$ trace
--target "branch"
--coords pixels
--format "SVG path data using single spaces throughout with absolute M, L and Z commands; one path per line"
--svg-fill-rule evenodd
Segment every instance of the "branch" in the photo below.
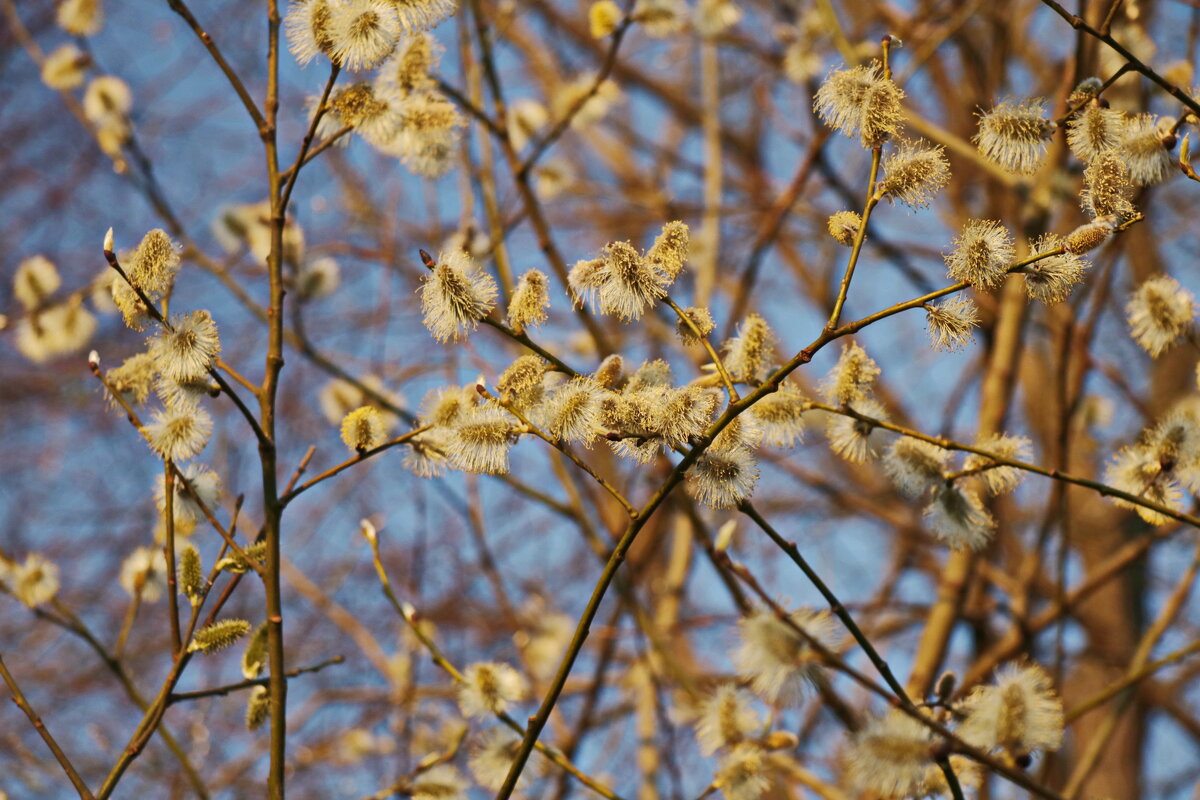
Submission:
M 457 685 L 465 682 L 464 676 L 444 655 L 425 629 L 415 621 L 415 610 L 409 605 L 399 603 L 381 560 L 377 536 L 366 538 L 372 550 L 373 562 L 384 593 L 410 630 L 428 651 L 434 662 L 451 676 Z M 581 771 L 556 749 L 537 742 L 538 751 L 579 781 L 608 800 L 624 800 L 612 791 Z M 527 737 L 527 731 L 505 711 L 496 712 L 497 718 L 516 733 Z
M 560 440 L 550 437 L 511 404 L 493 395 L 483 385 L 477 385 L 477 389 L 482 396 L 497 403 L 526 426 L 529 432 L 551 445 L 588 474 L 622 506 L 630 517 L 636 519 L 638 511 L 620 492 L 607 481 L 596 473 L 589 465 L 572 452 Z
M 1189 109 L 1195 114 L 1200 115 L 1200 104 L 1177 86 L 1168 81 L 1139 59 L 1110 35 L 1091 26 L 1084 19 L 1069 12 L 1055 0 L 1041 0 L 1045 4 L 1077 30 L 1081 30 L 1107 45 L 1121 56 L 1135 70 L 1154 82 Z
M 430 424 L 419 427 L 380 445 L 372 449 L 366 450 L 318 475 L 296 488 L 285 492 L 279 499 L 280 506 L 285 507 L 289 504 L 298 496 L 312 487 L 369 458 L 395 446 L 406 443 L 418 435 L 429 430 L 434 425 Z
M 624 16 L 612 34 L 611 42 L 603 63 L 591 87 L 573 102 L 564 115 L 547 134 L 536 142 L 528 155 L 516 172 L 517 180 L 526 180 L 530 172 L 542 155 L 566 130 L 581 110 L 598 92 L 616 65 L 619 48 L 634 20 L 631 12 L 634 5 L 633 0 L 627 0 L 623 11 Z
M 94 800 L 94 797 L 41 719 L 30 705 L 0 656 L 0 673 L 10 692 L 15 703 L 25 714 L 53 754 L 80 796 L 84 800 Z
M 227 530 L 219 522 L 200 496 L 196 493 L 184 474 L 173 462 L 164 461 L 176 477 L 186 488 L 192 500 L 212 527 L 221 535 L 227 545 L 246 563 L 257 573 L 261 574 L 262 566 L 254 559 L 248 556 L 233 537 L 233 525 Z M 122 396 L 111 385 L 104 376 L 97 363 L 89 362 L 93 374 L 101 383 L 111 398 L 122 407 L 130 424 L 140 432 L 143 426 L 141 420 Z
M 1200 518 L 1124 491 L 1100 482 L 1076 476 L 1057 469 L 1050 469 L 1026 462 L 1004 457 L 984 449 L 945 438 L 931 436 L 862 414 L 848 407 L 838 407 L 816 402 L 807 402 L 807 407 L 853 418 L 869 425 L 932 444 L 944 449 L 977 454 L 993 461 L 998 465 L 1011 467 L 1095 491 L 1102 496 L 1111 497 L 1152 510 L 1162 515 L 1190 526 L 1200 528 Z
M 269 684 L 269 678 L 257 678 L 208 689 L 169 694 L 167 698 L 167 705 L 215 696 L 225 696 L 234 692 Z M 345 660 L 344 656 L 338 655 L 313 665 L 292 669 L 285 673 L 285 677 L 290 679 L 308 673 L 316 673 L 331 665 L 342 664 Z
M 142 289 L 132 282 L 113 251 L 105 250 L 104 255 L 107 262 L 136 294 L 147 310 L 152 319 L 169 332 L 174 331 L 173 327 Z M 207 368 L 207 372 L 217 383 L 225 394 L 230 398 L 249 424 L 260 444 L 265 441 L 265 435 L 258 421 L 214 365 Z
M 226 60 L 210 34 L 201 27 L 183 0 L 167 0 L 168 6 L 183 18 L 203 44 L 226 77 L 253 121 L 261 138 L 266 136 L 270 126 L 245 87 L 241 79 Z

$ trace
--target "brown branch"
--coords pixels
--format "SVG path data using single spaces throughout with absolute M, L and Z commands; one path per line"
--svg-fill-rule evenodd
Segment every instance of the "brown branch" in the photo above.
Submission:
M 872 426 L 932 444 L 947 450 L 954 450 L 983 456 L 998 465 L 1011 467 L 1066 483 L 1090 489 L 1102 496 L 1116 498 L 1128 503 L 1150 509 L 1169 518 L 1200 529 L 1200 517 L 1179 511 L 1100 482 L 1070 474 L 1057 469 L 1052 469 L 995 454 L 985 449 L 937 436 L 930 436 L 914 430 L 862 414 L 848 407 L 838 407 L 816 402 L 807 402 L 807 407 L 853 418 Z
M 135 285 L 119 262 L 116 253 L 110 250 L 105 250 L 104 255 L 107 262 L 136 294 L 147 310 L 148 315 L 168 332 L 173 332 L 174 328 L 171 324 L 141 288 Z M 261 443 L 264 439 L 265 435 L 258 421 L 239 396 L 219 372 L 216 365 L 207 368 L 208 374 L 217 382 L 223 393 L 232 400 Z
M 65 773 L 83 800 L 95 800 L 93 795 L 47 728 L 44 723 L 28 702 L 0 655 L 0 674 L 7 686 L 14 702 L 25 714 L 35 729 L 52 752 Z
M 1066 21 L 1076 30 L 1080 30 L 1107 45 L 1121 56 L 1134 69 L 1159 86 L 1189 109 L 1195 114 L 1200 115 L 1200 104 L 1179 87 L 1168 81 L 1139 59 L 1110 35 L 1091 26 L 1082 18 L 1069 12 L 1055 0 L 1040 0 L 1044 4 Z
M 261 138 L 266 137 L 270 125 L 254 102 L 241 79 L 226 60 L 210 34 L 202 28 L 183 0 L 167 0 L 168 6 L 180 16 L 194 32 L 226 77 L 253 121 Z
M 186 488 L 192 500 L 212 527 L 221 535 L 227 545 L 246 563 L 256 572 L 261 573 L 262 566 L 254 559 L 248 556 L 233 537 L 233 525 L 227 530 L 215 517 L 212 512 L 191 485 L 182 471 L 173 462 L 165 461 L 176 477 Z M 143 426 L 140 418 L 124 398 L 111 385 L 100 370 L 98 363 L 90 363 L 89 365 L 93 374 L 116 403 L 121 406 L 130 424 L 140 432 Z
M 320 122 L 327 111 L 327 103 L 332 90 L 340 72 L 340 64 L 333 61 L 329 76 L 307 131 L 303 139 L 296 159 L 291 168 L 286 171 L 287 176 L 279 204 L 278 214 L 286 218 L 286 211 L 300 171 L 305 163 L 306 156 L 315 137 Z
M 369 458 L 395 446 L 409 442 L 418 435 L 430 429 L 434 425 L 424 425 L 371 449 L 362 451 L 355 456 L 323 472 L 296 488 L 281 495 L 278 501 L 281 507 L 285 507 L 289 504 L 298 496 L 312 487 Z
M 545 136 L 536 141 L 527 156 L 516 171 L 517 180 L 527 180 L 530 172 L 544 153 L 566 130 L 584 107 L 599 91 L 612 72 L 617 63 L 620 46 L 634 21 L 632 10 L 634 6 L 634 0 L 627 0 L 623 12 L 623 18 L 612 33 L 609 47 L 601 67 L 589 89 L 576 99 Z
M 261 686 L 266 687 L 269 683 L 269 678 L 246 679 L 236 683 L 207 689 L 168 694 L 167 705 L 216 696 L 224 696 L 242 690 Z M 284 676 L 290 679 L 305 674 L 318 672 L 329 666 L 344 663 L 344 656 L 338 655 L 315 664 L 290 670 Z

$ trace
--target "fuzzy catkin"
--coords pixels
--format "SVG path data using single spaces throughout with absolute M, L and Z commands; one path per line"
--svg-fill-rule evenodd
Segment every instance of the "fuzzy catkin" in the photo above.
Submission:
M 724 363 L 732 378 L 736 381 L 755 383 L 761 382 L 765 378 L 774 358 L 776 338 L 765 318 L 751 312 L 739 327 L 737 335 L 725 343 Z
M 203 450 L 207 443 L 212 431 L 212 418 L 203 408 L 177 407 L 154 412 L 150 422 L 143 427 L 142 431 L 152 449 L 163 459 L 176 462 L 188 460 Z
M 833 452 L 851 463 L 859 463 L 876 454 L 871 438 L 875 428 L 874 424 L 843 414 L 831 414 L 826 424 L 826 436 Z M 867 396 L 852 402 L 853 409 L 860 414 L 871 419 L 887 421 L 888 416 L 886 409 L 876 399 Z
M 1028 296 L 1047 304 L 1060 302 L 1068 296 L 1074 287 L 1081 282 L 1089 263 L 1077 253 L 1072 252 L 1064 238 L 1053 234 L 1046 234 L 1033 241 L 1030 248 L 1039 259 L 1022 267 L 1020 271 L 1024 276 Z M 1075 246 L 1080 244 L 1077 239 Z
M 883 798 L 899 798 L 925 795 L 929 789 L 927 779 L 929 767 L 933 766 L 933 748 L 937 741 L 933 732 L 926 726 L 897 709 L 870 720 L 855 734 L 847 751 L 845 761 L 848 774 L 858 788 L 872 792 Z
M 715 328 L 715 323 L 710 311 L 706 308 L 700 307 L 689 307 L 683 310 L 683 318 L 678 319 L 676 325 L 676 334 L 684 344 L 695 344 L 700 342 L 710 334 Z
M 1077 227 L 1065 237 L 1061 246 L 1067 254 L 1080 255 L 1091 251 L 1101 246 L 1113 235 L 1114 227 L 1108 219 L 1101 218 Z
M 455 800 L 460 797 L 464 797 L 469 785 L 468 781 L 463 777 L 457 768 L 449 764 L 440 764 L 419 774 L 413 781 L 409 790 L 412 800 Z
M 488 314 L 494 305 L 494 299 L 498 291 L 495 281 L 467 254 L 459 249 L 441 253 L 431 275 L 422 277 L 421 298 L 425 324 L 438 342 L 455 341 L 476 328 L 479 320 Z
M 260 564 L 266 559 L 267 542 L 263 540 L 242 548 L 242 553 L 234 551 L 217 561 L 214 566 L 218 570 L 237 574 L 244 573 L 251 569 L 251 561 Z
M 510 705 L 523 697 L 528 688 L 525 679 L 509 665 L 497 662 L 480 662 L 468 666 L 463 672 L 463 682 L 459 685 L 458 699 L 461 712 L 470 719 L 488 716 L 505 711 Z
M 544 418 L 547 432 L 556 439 L 568 442 L 577 442 L 589 447 L 593 440 L 604 433 L 602 406 L 605 391 L 594 381 L 585 377 L 579 377 L 560 385 L 548 398 L 541 412 Z
M 502 474 L 508 471 L 508 454 L 512 443 L 510 439 L 511 419 L 505 410 L 492 406 L 485 406 L 468 409 L 459 415 L 451 429 L 452 435 L 448 442 L 450 459 L 457 468 L 470 472 L 493 474 Z
M 251 627 L 248 621 L 241 619 L 228 619 L 213 623 L 194 632 L 192 640 L 187 647 L 187 652 L 200 652 L 206 654 L 213 653 L 231 646 L 248 633 Z
M 148 351 L 129 357 L 120 366 L 108 371 L 105 376 L 107 382 L 114 392 L 131 405 L 140 405 L 148 398 L 155 382 L 156 372 L 153 357 Z
M 661 274 L 664 284 L 672 283 L 684 268 L 688 256 L 689 242 L 689 227 L 681 221 L 672 221 L 663 226 L 662 230 L 644 257 L 651 269 Z
M 1091 161 L 1084 172 L 1084 189 L 1081 195 L 1081 200 L 1084 210 L 1094 218 L 1109 217 L 1119 220 L 1133 216 L 1136 212 L 1130 199 L 1134 189 L 1126 162 L 1117 151 L 1109 150 L 1097 154 Z
M 958 550 L 965 549 L 978 550 L 983 548 L 990 540 L 995 527 L 995 519 L 986 509 L 975 492 L 961 487 L 957 483 L 941 484 L 934 487 L 933 498 L 924 511 L 925 520 L 935 535 L 953 549 Z
M 830 73 L 819 89 L 814 100 L 814 109 L 826 124 L 850 137 L 859 136 L 864 147 L 873 147 L 881 144 L 897 133 L 902 113 L 900 105 L 905 93 L 889 78 L 885 77 L 882 65 L 874 64 L 843 70 L 836 70 Z
M 186 315 L 173 317 L 171 330 L 164 329 L 151 343 L 150 352 L 154 358 L 156 370 L 164 377 L 177 382 L 204 380 L 222 350 L 216 325 L 208 311 L 200 310 Z
M 687 486 L 694 496 L 703 504 L 715 509 L 733 508 L 752 494 L 759 476 L 757 461 L 752 451 L 745 448 L 719 449 L 711 448 L 701 455 L 686 473 Z
M 420 32 L 405 38 L 395 52 L 380 69 L 375 85 L 377 93 L 386 97 L 390 95 L 400 100 L 416 92 L 431 89 L 437 84 L 430 74 L 439 62 L 441 50 L 435 39 L 427 33 Z
M 61 279 L 55 264 L 43 256 L 37 255 L 20 261 L 13 278 L 13 294 L 25 309 L 32 310 L 43 304 L 61 285 Z
M 835 213 L 828 218 L 827 227 L 830 236 L 839 244 L 845 246 L 851 246 L 858 235 L 862 221 L 861 217 L 856 211 L 844 210 Z
M 64 0 L 57 8 L 56 20 L 59 26 L 68 33 L 75 36 L 92 36 L 99 32 L 103 24 L 104 18 L 101 0 Z
M 1194 296 L 1169 275 L 1159 275 L 1142 282 L 1125 307 L 1131 335 L 1153 358 L 1157 358 L 1179 339 L 1191 326 L 1195 311 Z
M 761 746 L 756 743 L 745 742 L 737 745 L 720 761 L 714 781 L 715 785 L 719 786 L 727 800 L 758 800 L 771 786 L 766 756 Z
M 785 621 L 770 611 L 758 611 L 744 618 L 740 624 L 740 644 L 733 654 L 733 661 L 741 678 L 748 681 L 751 689 L 766 701 L 786 706 L 795 705 L 804 695 L 809 684 L 815 680 L 821 658 L 810 642 L 815 641 L 826 649 L 835 649 L 839 640 L 838 629 L 832 614 L 824 610 L 800 609 L 792 612 Z
M 1062 744 L 1064 727 L 1062 705 L 1053 688 L 1049 675 L 1037 664 L 1007 664 L 996 673 L 996 685 L 977 687 L 960 707 L 966 717 L 960 729 L 962 738 L 969 743 L 984 750 L 1001 748 L 1016 756 L 1023 756 L 1034 750 L 1057 750 Z
M 1085 163 L 1091 162 L 1095 157 L 1104 152 L 1116 148 L 1124 135 L 1125 117 L 1121 112 L 1107 107 L 1098 102 L 1093 101 L 1088 103 L 1084 108 L 1068 121 L 1067 143 L 1074 155 Z
M 362 453 L 379 446 L 383 441 L 385 432 L 380 413 L 376 408 L 369 406 L 362 406 L 346 415 L 342 423 L 340 431 L 342 440 L 351 451 Z
M 268 625 L 265 620 L 254 629 L 243 651 L 241 662 L 241 670 L 244 678 L 249 679 L 257 678 L 261 673 L 268 660 L 267 648 L 268 638 Z
M 931 145 L 923 140 L 913 141 L 900 141 L 898 148 L 885 158 L 882 165 L 884 177 L 879 186 L 886 195 L 914 209 L 926 207 L 950 179 L 949 163 L 941 146 Z
M 1054 130 L 1054 123 L 1046 118 L 1046 103 L 1040 99 L 1030 99 L 1022 101 L 1007 100 L 980 115 L 978 132 L 973 138 L 984 157 L 1011 172 L 1024 175 L 1032 174 L 1040 168 L 1050 136 Z
M 369 69 L 378 65 L 393 52 L 401 32 L 401 25 L 395 6 L 385 0 L 349 0 L 345 2 L 330 4 L 328 30 L 332 45 L 331 58 L 349 70 Z
M 503 398 L 519 407 L 529 407 L 541 400 L 543 378 L 551 364 L 537 355 L 527 354 L 519 357 L 505 370 L 497 380 L 496 387 Z
M 1163 182 L 1177 171 L 1177 162 L 1167 147 L 1163 128 L 1169 128 L 1170 120 L 1164 124 L 1152 114 L 1141 114 L 1129 120 L 1124 129 L 1124 134 L 1117 149 L 1128 165 L 1130 180 L 1137 186 L 1148 186 Z
M 332 13 L 330 0 L 295 0 L 290 6 L 284 22 L 284 31 L 290 52 L 301 67 L 306 66 L 319 55 L 323 54 L 330 57 L 335 47 L 331 26 Z
M 527 328 L 541 326 L 548 318 L 547 310 L 550 306 L 547 276 L 539 270 L 533 269 L 522 274 L 514 291 L 507 312 L 509 325 L 516 331 L 521 331 Z
M 1014 244 L 1008 231 L 997 221 L 976 219 L 968 222 L 955 242 L 955 249 L 945 256 L 948 274 L 954 280 L 963 281 L 984 289 L 997 289 L 1005 280 L 1008 268 L 1014 256 Z
M 613 354 L 606 357 L 597 368 L 592 377 L 602 386 L 609 389 L 619 389 L 624 381 L 624 362 L 620 354 Z
M 588 14 L 590 35 L 594 38 L 600 39 L 610 35 L 614 32 L 622 16 L 621 8 L 612 0 L 598 0 L 590 5 Z
M 248 731 L 253 731 L 260 727 L 270 716 L 270 698 L 268 688 L 264 686 L 256 686 L 250 693 L 247 700 L 247 706 L 245 714 L 245 725 Z
M 696 735 L 702 754 L 706 756 L 711 755 L 720 748 L 737 744 L 762 725 L 759 716 L 752 706 L 753 694 L 731 683 L 726 683 L 719 686 L 701 702 L 696 726 Z
M 855 341 L 844 345 L 837 363 L 821 384 L 823 392 L 830 401 L 844 406 L 867 398 L 875 379 L 881 372 L 879 367 Z
M 665 294 L 666 281 L 655 265 L 647 261 L 628 242 L 612 242 L 604 247 L 604 264 L 603 281 L 598 290 L 599 306 L 602 313 L 614 314 L 626 321 L 637 320 Z
M 967 456 L 963 464 L 963 470 L 979 470 L 988 490 L 993 494 L 1003 494 L 1013 490 L 1023 481 L 1026 474 L 1024 470 L 1011 466 L 1001 465 L 991 457 L 973 453 Z M 1032 451 L 1032 446 L 1029 440 L 1020 436 L 1013 436 L 1000 433 L 993 433 L 975 442 L 975 446 L 998 457 L 1006 459 L 1029 461 Z
M 432 91 L 422 91 L 409 96 L 396 109 L 396 134 L 390 141 L 376 146 L 384 153 L 398 157 L 406 168 L 418 175 L 433 178 L 443 175 L 451 168 L 465 122 L 455 105 L 447 99 Z
M 806 424 L 804 416 L 807 406 L 805 396 L 788 382 L 784 382 L 779 390 L 764 397 L 750 408 L 749 413 L 762 434 L 764 444 L 782 447 L 790 447 L 802 439 Z
M 41 77 L 43 82 L 49 88 L 62 91 L 75 89 L 83 85 L 86 75 L 86 69 L 91 61 L 89 57 L 73 44 L 63 44 L 48 55 L 41 68 Z
M 170 292 L 180 265 L 180 253 L 165 231 L 161 229 L 154 229 L 146 234 L 126 264 L 126 272 L 131 283 L 153 299 L 164 296 Z
M 195 546 L 189 543 L 185 545 L 180 554 L 178 569 L 178 579 L 179 591 L 186 596 L 193 608 L 199 604 L 203 596 L 204 581 L 201 557 Z
M 945 467 L 950 455 L 948 451 L 933 444 L 906 436 L 902 436 L 895 441 L 884 456 L 883 465 L 886 472 L 901 493 L 908 497 L 919 497 L 935 487 L 943 480 Z
M 926 313 L 926 322 L 932 345 L 935 350 L 951 351 L 960 349 L 972 341 L 974 330 L 978 322 L 978 314 L 975 304 L 969 297 L 957 296 L 936 304 L 928 304 L 924 306 Z
M 490 728 L 477 737 L 472 744 L 468 764 L 470 771 L 480 786 L 491 791 L 498 791 L 504 783 L 509 769 L 521 745 L 521 737 L 506 727 L 497 725 Z M 521 776 L 517 787 L 522 787 L 527 781 L 528 771 Z

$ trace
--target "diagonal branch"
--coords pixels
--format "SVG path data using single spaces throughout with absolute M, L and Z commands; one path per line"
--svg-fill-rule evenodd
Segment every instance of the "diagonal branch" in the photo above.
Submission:
M 0 656 L 0 674 L 7 686 L 15 703 L 24 713 L 52 752 L 80 796 L 84 800 L 93 800 L 94 796 L 83 781 L 68 758 L 27 700 Z

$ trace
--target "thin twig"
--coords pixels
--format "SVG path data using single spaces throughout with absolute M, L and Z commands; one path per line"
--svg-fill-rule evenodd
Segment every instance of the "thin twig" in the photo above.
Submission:
M 933 444 L 944 449 L 976 454 L 1003 466 L 1011 467 L 1092 490 L 1104 497 L 1113 497 L 1128 503 L 1150 509 L 1162 515 L 1200 529 L 1200 517 L 1182 512 L 1103 483 L 1045 467 L 1005 457 L 987 450 L 939 436 L 930 436 L 914 430 L 862 414 L 849 407 L 838 407 L 811 401 L 804 404 L 809 408 L 816 409 L 853 418 L 868 425 Z
M 94 796 L 83 781 L 68 758 L 27 700 L 0 655 L 0 674 L 7 686 L 15 703 L 24 713 L 51 751 L 80 796 L 85 800 L 94 800 Z
M 228 530 L 218 521 L 183 473 L 173 462 L 164 461 L 169 464 L 176 477 L 186 488 L 192 500 L 212 527 L 221 535 L 227 545 L 233 549 L 236 554 L 256 572 L 261 574 L 262 566 L 254 559 L 249 557 L 233 537 L 233 526 Z M 121 395 L 107 380 L 97 364 L 90 364 L 93 375 L 98 379 L 109 395 L 124 411 L 127 419 L 140 435 L 143 425 L 138 415 Z
M 664 302 L 675 312 L 679 320 L 686 325 L 693 335 L 702 345 L 712 360 L 724 384 L 730 403 L 737 402 L 739 397 L 733 381 L 721 359 L 706 336 L 696 325 L 689 315 L 668 296 L 664 298 Z
M 1195 114 L 1200 115 L 1200 104 L 1179 87 L 1164 78 L 1139 59 L 1135 55 L 1109 34 L 1096 29 L 1087 23 L 1083 18 L 1071 13 L 1054 0 L 1042 0 L 1043 4 L 1050 8 L 1074 28 L 1082 31 L 1102 42 L 1120 55 L 1135 70 L 1154 82 L 1189 109 Z
M 564 114 L 546 134 L 534 143 L 528 155 L 520 165 L 516 172 L 517 180 L 525 180 L 545 151 L 563 134 L 583 108 L 599 91 L 615 67 L 621 44 L 634 21 L 631 12 L 634 5 L 633 0 L 626 0 L 623 17 L 611 36 L 611 41 L 603 63 L 592 84 L 586 92 L 576 98 Z
M 526 426 L 529 432 L 551 445 L 588 474 L 620 504 L 631 518 L 637 518 L 638 511 L 621 493 L 606 480 L 595 472 L 588 464 L 577 456 L 560 441 L 544 432 L 511 403 L 493 395 L 483 385 L 478 385 L 477 389 L 482 396 L 497 403 Z
M 183 0 L 167 0 L 168 6 L 180 16 L 195 33 L 226 77 L 253 121 L 261 138 L 267 135 L 268 123 L 247 90 L 240 77 L 226 60 L 210 34 L 201 27 Z
M 420 434 L 429 430 L 434 425 L 430 424 L 417 428 L 373 448 L 360 452 L 353 457 L 323 472 L 293 490 L 286 490 L 280 497 L 278 501 L 283 508 L 291 503 L 295 498 L 309 489 L 349 468 L 393 447 L 407 443 Z
M 336 145 L 346 136 L 355 131 L 352 126 L 346 125 L 335 132 L 310 149 L 303 160 L 284 171 L 280 175 L 281 180 L 288 180 L 294 171 L 300 167 L 308 164 L 331 147 Z
M 168 601 L 168 613 L 173 655 L 178 653 L 183 647 L 178 612 L 178 598 L 176 566 L 176 536 L 174 511 L 175 477 L 175 467 L 173 461 L 165 460 L 163 477 L 164 481 L 164 524 L 165 528 L 164 555 L 165 560 Z M 140 597 L 140 589 L 136 595 Z
M 284 490 L 284 495 L 287 495 L 292 490 L 296 483 L 306 470 L 308 465 L 316 451 L 316 445 L 310 445 L 301 459 L 297 466 Z
M 414 609 L 398 600 L 382 562 L 378 544 L 378 536 L 367 538 L 372 551 L 373 563 L 380 581 L 382 590 L 396 611 L 414 635 L 428 651 L 434 662 L 452 677 L 456 684 L 465 684 L 465 677 L 443 653 L 424 628 L 416 621 Z M 538 742 L 537 750 L 586 786 L 609 800 L 623 800 L 618 795 L 580 770 L 559 751 Z M 505 712 L 496 712 L 497 718 L 516 733 L 527 737 L 527 730 Z
M 857 232 L 853 241 L 853 246 L 839 288 L 838 294 L 826 326 L 829 331 L 837 327 L 843 307 L 846 301 L 851 281 L 865 240 L 871 213 L 882 197 L 876 185 L 882 154 L 882 145 L 877 145 L 872 148 L 872 153 L 867 194 Z
M 1200 651 L 1200 640 L 1197 640 L 1158 659 L 1147 663 L 1139 669 L 1124 676 L 1119 680 L 1107 686 L 1099 692 L 1067 710 L 1064 715 L 1064 724 L 1069 725 L 1090 711 L 1102 705 L 1120 693 L 1153 675 L 1162 669 Z
M 330 74 L 307 131 L 302 141 L 297 157 L 291 168 L 287 170 L 286 183 L 283 190 L 279 204 L 279 214 L 286 217 L 286 211 L 293 191 L 301 169 L 305 163 L 305 159 L 314 139 L 321 120 L 328 110 L 327 103 L 340 72 L 340 64 L 336 61 L 331 64 Z
M 107 262 L 136 294 L 151 318 L 168 332 L 174 332 L 174 327 L 141 288 L 134 284 L 120 263 L 115 252 L 105 249 L 104 255 Z M 260 444 L 265 440 L 265 435 L 257 419 L 220 373 L 215 365 L 207 367 L 207 372 L 219 385 L 223 393 L 230 398 L 249 424 Z
M 212 688 L 172 694 L 168 695 L 167 704 L 172 705 L 176 703 L 216 696 L 223 696 L 242 690 L 260 686 L 268 686 L 269 678 L 256 678 Z M 315 664 L 290 670 L 285 674 L 288 679 L 309 673 L 316 673 L 331 665 L 342 664 L 345 660 L 344 656 L 338 655 Z

